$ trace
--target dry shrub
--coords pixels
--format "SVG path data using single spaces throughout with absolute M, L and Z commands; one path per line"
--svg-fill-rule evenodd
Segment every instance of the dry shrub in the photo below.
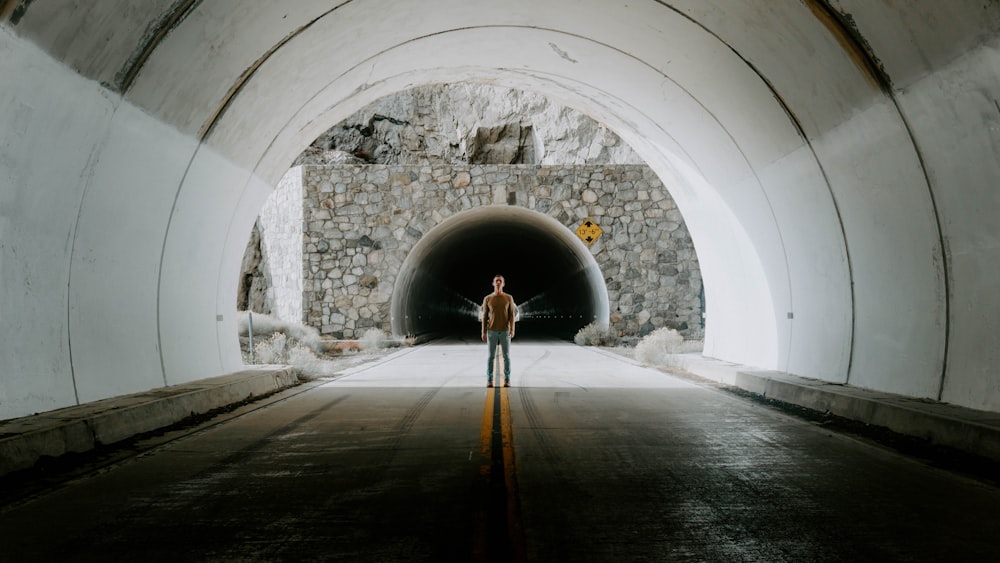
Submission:
M 647 365 L 666 366 L 677 366 L 677 354 L 701 351 L 702 341 L 686 341 L 678 331 L 668 328 L 661 328 L 652 332 L 642 339 L 636 346 L 634 355 L 636 359 Z
M 387 347 L 386 344 L 386 337 L 381 330 L 374 328 L 369 328 L 358 342 L 361 350 L 376 350 Z
M 593 322 L 580 329 L 574 337 L 574 341 L 577 345 L 584 346 L 614 346 L 618 344 L 619 340 L 617 333 L 611 330 L 610 327 L 602 326 L 598 322 Z
M 252 318 L 254 342 L 253 360 L 246 345 L 244 349 L 244 364 L 290 365 L 297 369 L 302 378 L 331 377 L 345 368 L 344 358 L 336 362 L 335 357 L 348 353 L 367 353 L 356 358 L 360 361 L 370 354 L 377 355 L 379 349 L 397 347 L 401 342 L 389 339 L 378 329 L 369 329 L 360 340 L 345 340 L 341 341 L 323 340 L 315 328 L 295 323 L 286 322 L 268 315 L 253 313 Z M 239 327 L 242 342 L 247 343 L 251 319 L 247 312 L 240 312 Z
M 251 320 L 249 312 L 241 311 L 238 315 L 238 328 L 240 336 L 248 336 L 252 319 L 253 336 L 255 340 L 262 340 L 275 334 L 280 333 L 294 340 L 307 346 L 317 353 L 322 353 L 322 346 L 321 339 L 318 329 L 298 323 L 285 321 L 272 316 L 253 312 Z
M 361 347 L 359 345 L 357 341 L 344 341 L 336 343 L 333 347 L 333 350 L 338 353 L 351 352 L 357 352 L 361 351 Z
M 248 354 L 244 354 L 244 363 L 251 364 L 290 365 L 297 369 L 301 377 L 309 378 L 333 376 L 341 367 L 321 357 L 331 351 L 328 343 L 322 341 L 317 330 L 312 327 L 284 321 L 268 315 L 254 313 L 252 317 L 254 344 L 253 362 Z M 246 312 L 240 312 L 239 325 L 240 336 L 249 336 L 250 319 Z

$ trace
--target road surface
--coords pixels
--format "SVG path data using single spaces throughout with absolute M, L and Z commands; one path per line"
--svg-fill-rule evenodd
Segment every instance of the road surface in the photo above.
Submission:
M 558 342 L 515 342 L 512 348 L 512 388 L 485 389 L 485 345 L 457 342 L 406 349 L 333 379 L 284 392 L 221 423 L 213 421 L 135 456 L 0 509 L 0 561 L 587 561 L 1000 561 L 1000 491 L 992 484 L 949 473 L 708 386 L 639 366 L 609 353 Z

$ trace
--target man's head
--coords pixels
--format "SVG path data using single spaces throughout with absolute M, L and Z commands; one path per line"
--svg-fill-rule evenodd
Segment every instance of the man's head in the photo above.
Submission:
M 498 274 L 498 275 L 494 276 L 492 284 L 494 288 L 498 291 L 502 289 L 505 284 L 505 280 L 503 276 Z

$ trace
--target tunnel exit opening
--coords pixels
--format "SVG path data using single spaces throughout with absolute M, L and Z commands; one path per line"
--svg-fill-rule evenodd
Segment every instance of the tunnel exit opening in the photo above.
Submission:
M 606 286 L 599 267 L 587 247 L 558 221 L 535 211 L 503 205 L 478 208 L 457 214 L 427 233 L 407 256 L 396 279 L 391 305 L 393 334 L 400 336 L 479 337 L 479 309 L 483 298 L 491 289 L 493 275 L 502 274 L 506 280 L 506 291 L 514 297 L 519 312 L 518 337 L 571 339 L 580 328 L 594 322 L 607 326 L 609 322 L 609 300 Z

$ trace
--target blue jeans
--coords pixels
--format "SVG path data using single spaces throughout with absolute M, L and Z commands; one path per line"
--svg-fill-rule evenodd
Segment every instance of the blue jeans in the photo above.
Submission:
M 504 373 L 504 382 L 509 384 L 510 376 L 510 358 L 509 351 L 510 341 L 509 332 L 505 330 L 501 331 L 487 330 L 487 344 L 489 353 L 488 357 L 487 374 L 487 379 L 488 383 L 492 383 L 493 379 L 497 345 L 500 345 L 502 354 Z

